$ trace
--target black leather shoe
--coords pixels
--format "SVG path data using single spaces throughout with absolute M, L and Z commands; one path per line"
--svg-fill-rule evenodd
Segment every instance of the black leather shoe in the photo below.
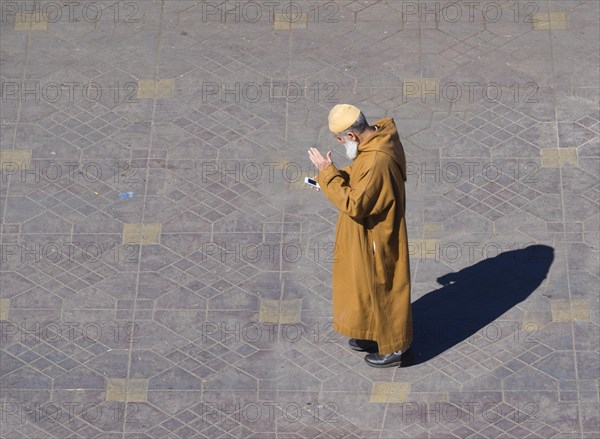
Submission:
M 379 368 L 392 367 L 400 367 L 402 363 L 403 357 L 408 353 L 408 349 L 407 351 L 400 354 L 393 353 L 384 355 L 380 355 L 377 353 L 370 353 L 365 356 L 365 362 L 369 365 L 373 367 Z
M 348 344 L 349 344 L 350 348 L 356 351 L 361 351 L 373 353 L 378 353 L 378 345 L 376 341 L 368 340 L 363 340 L 354 338 L 349 340 Z

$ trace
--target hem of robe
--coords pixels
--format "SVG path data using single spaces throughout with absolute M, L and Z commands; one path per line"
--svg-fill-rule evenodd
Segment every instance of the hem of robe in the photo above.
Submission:
M 410 346 L 413 340 L 411 336 L 403 340 L 397 341 L 383 345 L 379 343 L 376 333 L 373 331 L 367 330 L 363 331 L 349 328 L 342 326 L 335 322 L 334 321 L 333 327 L 335 331 L 347 337 L 360 339 L 378 341 L 378 353 L 381 355 L 385 355 L 400 351 L 405 352 Z

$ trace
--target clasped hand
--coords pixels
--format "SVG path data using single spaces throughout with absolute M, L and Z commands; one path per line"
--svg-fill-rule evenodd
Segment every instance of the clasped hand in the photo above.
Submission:
M 319 172 L 320 172 L 332 163 L 332 153 L 330 150 L 327 154 L 327 158 L 323 157 L 323 155 L 315 148 L 310 148 L 308 151 L 309 158 L 317 170 Z M 319 187 L 314 187 L 315 191 L 320 191 Z
M 308 151 L 309 158 L 317 170 L 319 172 L 320 172 L 332 163 L 332 153 L 330 150 L 327 154 L 327 158 L 323 157 L 323 155 L 315 148 L 310 148 Z

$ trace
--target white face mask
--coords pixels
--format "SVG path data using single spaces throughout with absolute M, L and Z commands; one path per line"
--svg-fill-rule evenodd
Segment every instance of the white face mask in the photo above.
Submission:
M 359 143 L 356 141 L 347 141 L 343 143 L 346 149 L 346 155 L 348 159 L 352 160 L 357 156 L 358 148 Z

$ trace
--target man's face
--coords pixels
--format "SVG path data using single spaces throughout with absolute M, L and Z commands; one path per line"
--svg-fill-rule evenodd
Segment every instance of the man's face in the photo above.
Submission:
M 357 155 L 359 143 L 357 136 L 353 133 L 349 133 L 348 135 L 343 137 L 339 136 L 335 136 L 340 143 L 343 143 L 346 149 L 346 155 L 348 159 L 353 160 Z

